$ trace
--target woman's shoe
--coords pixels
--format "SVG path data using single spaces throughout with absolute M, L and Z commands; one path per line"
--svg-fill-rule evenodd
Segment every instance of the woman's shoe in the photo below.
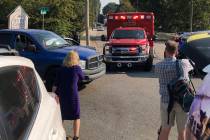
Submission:
M 73 139 L 74 140 L 79 140 L 79 137 L 74 136 Z
M 72 140 L 72 137 L 71 136 L 67 136 L 66 139 L 67 140 Z

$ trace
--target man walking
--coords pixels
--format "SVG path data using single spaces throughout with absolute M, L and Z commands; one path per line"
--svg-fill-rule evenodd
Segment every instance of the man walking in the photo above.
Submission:
M 166 42 L 166 46 L 164 54 L 165 57 L 163 61 L 160 62 L 155 65 L 155 72 L 159 79 L 159 85 L 160 89 L 159 90 L 161 98 L 160 101 L 160 105 L 161 125 L 161 129 L 159 137 L 159 140 L 168 140 L 169 134 L 172 126 L 174 126 L 174 122 L 176 121 L 178 133 L 178 140 L 185 140 L 185 124 L 187 120 L 187 113 L 184 112 L 181 107 L 177 102 L 175 102 L 171 111 L 168 118 L 168 114 L 167 110 L 169 102 L 169 95 L 167 87 L 167 84 L 173 79 L 177 77 L 176 72 L 176 57 L 178 50 L 178 43 L 174 41 L 170 40 Z M 181 65 L 183 69 L 184 77 L 189 80 L 188 72 L 192 70 L 193 68 L 187 59 L 184 59 L 181 61 Z

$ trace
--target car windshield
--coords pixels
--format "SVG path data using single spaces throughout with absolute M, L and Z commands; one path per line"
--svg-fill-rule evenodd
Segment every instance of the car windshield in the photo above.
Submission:
M 111 38 L 114 39 L 144 39 L 145 38 L 144 31 L 142 30 L 115 30 L 112 35 Z
M 47 32 L 43 33 L 35 33 L 34 36 L 38 42 L 44 46 L 44 47 L 49 49 L 50 47 L 50 49 L 53 48 L 57 48 L 62 47 L 66 45 L 69 45 L 69 43 L 63 39 L 63 38 L 59 36 L 54 33 L 50 32 Z

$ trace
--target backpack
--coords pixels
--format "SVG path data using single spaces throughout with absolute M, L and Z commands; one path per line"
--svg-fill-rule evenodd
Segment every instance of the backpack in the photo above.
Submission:
M 189 112 L 191 104 L 192 104 L 194 98 L 195 92 L 195 90 L 193 84 L 190 78 L 190 82 L 188 80 L 184 78 L 183 68 L 180 65 L 180 61 L 178 60 L 176 60 L 176 71 L 177 77 L 169 82 L 167 85 L 167 87 L 169 95 L 169 103 L 167 111 L 168 111 L 168 124 L 169 122 L 169 115 L 173 107 L 175 101 L 181 106 L 184 112 Z M 190 85 L 191 82 L 192 88 L 193 86 L 194 92 L 192 89 Z

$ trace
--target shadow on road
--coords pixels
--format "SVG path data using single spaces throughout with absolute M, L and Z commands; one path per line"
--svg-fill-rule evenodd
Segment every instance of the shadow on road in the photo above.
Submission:
M 80 83 L 78 83 L 78 90 L 81 91 L 86 88 L 86 84 Z
M 132 67 L 134 68 L 128 68 L 125 67 L 121 68 L 114 68 L 111 70 L 107 70 L 106 74 L 110 75 L 113 74 L 125 74 L 131 77 L 135 77 L 150 78 L 157 78 L 157 77 L 154 73 L 153 71 L 147 72 L 142 69 L 144 68 L 138 68 Z

